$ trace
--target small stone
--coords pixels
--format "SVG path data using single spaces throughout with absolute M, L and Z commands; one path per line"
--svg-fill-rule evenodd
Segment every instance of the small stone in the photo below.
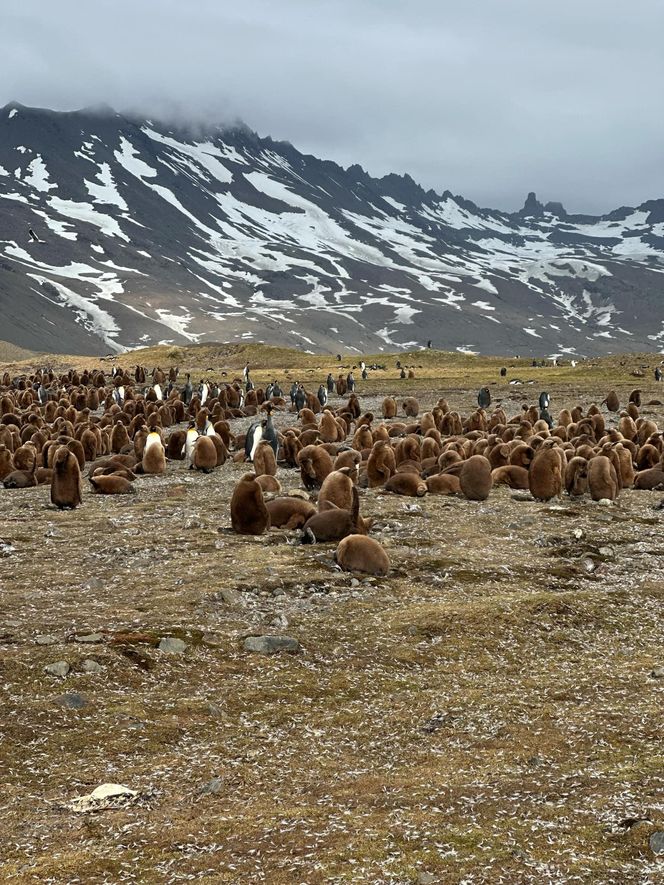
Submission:
M 652 833 L 649 840 L 649 845 L 652 852 L 656 855 L 660 855 L 664 854 L 664 831 L 659 830 Z
M 82 663 L 82 668 L 84 672 L 89 673 L 99 673 L 103 671 L 103 667 L 99 663 L 92 659 L 85 659 Z
M 603 546 L 599 548 L 599 555 L 606 558 L 610 558 L 614 555 L 614 551 L 612 547 L 608 546 Z
M 186 650 L 187 646 L 183 640 L 173 637 L 166 637 L 161 639 L 158 647 L 160 651 L 173 654 L 181 654 Z
M 63 660 L 52 663 L 45 666 L 45 671 L 51 675 L 59 677 L 63 677 L 67 676 L 70 670 L 70 666 L 68 662 Z
M 223 588 L 218 591 L 220 597 L 227 605 L 234 606 L 238 606 L 242 605 L 242 596 L 238 591 L 232 588 Z
M 186 529 L 194 529 L 201 528 L 203 524 L 199 518 L 195 517 L 190 517 L 185 520 L 184 527 Z
M 581 540 L 584 536 L 584 532 L 581 528 L 577 528 L 572 531 L 573 537 L 577 540 Z
M 359 587 L 360 585 L 360 581 L 356 578 L 352 578 L 350 582 L 350 586 L 353 588 Z
M 435 885 L 436 881 L 436 877 L 432 874 L 427 872 L 419 872 L 417 880 L 417 885 Z
M 88 705 L 87 699 L 77 692 L 69 692 L 71 693 L 66 693 L 55 700 L 57 704 L 68 709 L 80 710 Z
M 612 507 L 614 502 L 610 499 L 604 498 L 603 499 L 599 499 L 598 504 L 599 506 L 608 507 Z
M 14 553 L 16 549 L 13 545 L 9 543 L 4 541 L 0 541 L 0 558 L 5 558 L 10 556 Z
M 273 654 L 281 652 L 297 653 L 300 649 L 300 644 L 296 639 L 286 636 L 277 636 L 266 635 L 262 636 L 252 636 L 245 638 L 244 645 L 245 650 L 262 654 Z
M 517 493 L 510 496 L 512 501 L 521 502 L 531 502 L 534 500 L 529 493 L 523 492 L 525 493 Z
M 103 639 L 103 635 L 99 633 L 93 633 L 75 637 L 76 642 L 93 644 L 101 642 Z
M 656 666 L 650 673 L 651 678 L 660 679 L 664 678 L 664 666 Z
M 84 589 L 93 590 L 99 590 L 103 588 L 103 583 L 100 578 L 92 578 L 83 585 Z
M 58 638 L 52 635 L 48 634 L 40 634 L 35 637 L 36 644 L 46 646 L 50 645 L 57 644 Z
M 222 778 L 215 777 L 202 786 L 198 792 L 202 795 L 217 795 L 221 793 L 223 789 L 224 783 Z

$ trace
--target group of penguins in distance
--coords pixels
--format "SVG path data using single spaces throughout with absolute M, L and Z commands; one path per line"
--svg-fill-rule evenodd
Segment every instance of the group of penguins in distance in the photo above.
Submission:
M 84 470 L 94 494 L 132 494 L 137 476 L 164 474 L 168 461 L 184 461 L 188 468 L 209 473 L 231 459 L 254 466 L 237 482 L 230 500 L 231 526 L 239 534 L 260 535 L 272 527 L 301 531 L 302 543 L 337 542 L 336 560 L 343 570 L 387 575 L 391 562 L 380 542 L 368 536 L 373 522 L 360 514 L 360 488 L 420 498 L 426 494 L 460 496 L 472 501 L 485 501 L 495 485 L 528 491 L 536 501 L 549 501 L 562 495 L 614 502 L 623 489 L 664 490 L 664 435 L 653 420 L 640 416 L 641 390 L 633 390 L 623 410 L 613 390 L 601 404 L 562 410 L 553 421 L 548 393 L 541 393 L 538 406 L 525 404 L 511 416 L 499 405 L 492 410 L 489 388 L 479 390 L 477 409 L 463 417 L 441 397 L 431 410 L 422 413 L 416 397 L 382 399 L 382 420 L 362 409 L 355 390 L 336 408 L 298 384 L 289 404 L 282 394 L 243 385 L 240 379 L 215 385 L 201 383 L 194 392 L 189 377 L 183 389 L 174 384 L 178 374 L 154 369 L 149 386 L 117 369 L 109 379 L 101 370 L 56 374 L 45 370 L 13 379 L 5 372 L 0 387 L 0 479 L 6 488 L 24 489 L 49 483 L 53 506 L 74 509 L 82 503 L 82 474 Z M 304 491 L 284 493 L 277 476 L 278 465 L 299 470 Z M 246 433 L 232 433 L 233 420 L 256 416 Z M 288 410 L 294 417 L 289 427 L 276 428 L 273 415 Z M 601 405 L 616 416 L 609 427 Z

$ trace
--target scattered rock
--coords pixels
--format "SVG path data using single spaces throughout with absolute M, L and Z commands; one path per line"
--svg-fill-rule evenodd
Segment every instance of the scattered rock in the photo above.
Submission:
M 598 504 L 599 506 L 608 507 L 612 507 L 614 502 L 610 499 L 604 498 L 603 499 L 599 499 Z
M 232 588 L 221 588 L 218 592 L 219 597 L 227 604 L 231 606 L 242 606 L 242 595 L 236 590 Z
M 223 778 L 215 777 L 202 786 L 199 791 L 199 795 L 217 795 L 221 793 L 223 789 L 224 783 Z
M 99 663 L 92 659 L 85 659 L 82 663 L 82 668 L 84 672 L 89 673 L 98 673 L 103 671 L 103 667 Z
M 65 708 L 76 710 L 82 709 L 88 705 L 87 699 L 79 693 L 75 692 L 68 692 L 56 699 L 55 703 Z
M 280 636 L 265 635 L 261 636 L 250 636 L 245 639 L 244 644 L 245 650 L 262 654 L 273 654 L 281 652 L 297 653 L 300 649 L 300 644 L 296 639 L 286 636 Z
M 58 638 L 52 635 L 48 634 L 40 634 L 35 637 L 36 644 L 44 646 L 53 645 L 58 643 Z
M 664 855 L 664 831 L 659 830 L 652 833 L 649 840 L 649 846 L 652 852 L 656 855 Z
M 14 553 L 16 549 L 13 545 L 8 542 L 0 541 L 0 558 L 5 558 L 10 556 Z
M 161 651 L 172 654 L 181 654 L 186 650 L 187 646 L 183 640 L 173 637 L 165 637 L 161 639 L 158 647 Z
M 517 493 L 510 496 L 512 501 L 521 502 L 531 502 L 534 500 L 531 494 L 526 492 Z
M 80 636 L 75 636 L 75 642 L 94 644 L 103 641 L 103 635 L 99 633 L 93 633 Z
M 92 578 L 83 585 L 84 589 L 91 590 L 99 590 L 103 588 L 103 583 L 100 579 L 95 577 L 96 578 Z
M 66 661 L 62 660 L 49 664 L 44 667 L 45 671 L 51 675 L 59 677 L 63 677 L 67 676 L 70 670 L 70 664 Z
M 98 787 L 89 794 L 70 801 L 67 805 L 69 809 L 80 813 L 126 807 L 134 803 L 140 797 L 138 792 L 122 785 L 108 783 Z
M 437 880 L 434 874 L 426 872 L 419 872 L 417 879 L 417 885 L 435 885 Z
M 651 678 L 660 679 L 664 678 L 664 666 L 656 666 L 650 673 Z

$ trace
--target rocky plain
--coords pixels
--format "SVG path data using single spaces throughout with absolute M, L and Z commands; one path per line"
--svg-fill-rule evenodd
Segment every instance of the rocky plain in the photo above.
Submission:
M 389 552 L 392 567 L 386 578 L 345 573 L 334 563 L 334 544 L 301 545 L 300 532 L 274 529 L 259 537 L 237 536 L 230 527 L 229 496 L 248 466 L 231 460 L 207 476 L 170 461 L 164 476 L 139 476 L 133 496 L 103 497 L 85 490 L 81 508 L 60 512 L 50 505 L 48 487 L 0 490 L 0 776 L 4 810 L 0 818 L 0 879 L 7 882 L 92 883 L 214 883 L 430 885 L 434 883 L 651 885 L 664 881 L 664 755 L 662 749 L 664 681 L 664 549 L 660 492 L 625 490 L 610 507 L 585 498 L 536 502 L 529 494 L 498 486 L 484 503 L 437 496 L 410 498 L 362 489 L 361 514 L 375 519 L 371 532 Z M 559 368 L 510 363 L 507 379 L 499 378 L 500 360 L 418 353 L 400 357 L 413 366 L 414 379 L 399 380 L 392 355 L 356 389 L 363 409 L 379 413 L 384 395 L 417 396 L 424 411 L 443 396 L 464 415 L 476 408 L 478 386 L 489 385 L 494 403 L 513 413 L 548 390 L 552 410 L 600 402 L 613 387 L 625 403 L 632 387 L 642 387 L 643 414 L 664 426 L 664 389 L 651 378 L 658 356 L 610 357 Z M 183 370 L 237 373 L 249 358 L 257 381 L 300 377 L 312 391 L 336 365 L 328 358 L 284 352 L 261 357 L 261 349 L 218 354 L 185 348 L 176 357 Z M 75 802 L 108 782 L 125 786 L 126 794 L 83 810 Z M 298 471 L 280 467 L 277 475 L 285 493 L 302 487 Z M 39 364 L 29 357 L 7 367 L 13 375 Z M 278 429 L 291 425 L 297 416 L 285 411 L 276 415 Z M 232 422 L 233 433 L 245 432 L 250 417 Z M 142 356 L 166 363 L 165 351 Z M 617 419 L 603 409 L 609 427 Z

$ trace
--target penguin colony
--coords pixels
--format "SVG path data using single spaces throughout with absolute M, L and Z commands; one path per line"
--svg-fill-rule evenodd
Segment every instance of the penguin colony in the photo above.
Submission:
M 254 468 L 237 482 L 229 503 L 231 528 L 238 534 L 259 535 L 274 527 L 300 532 L 302 544 L 338 543 L 335 558 L 342 569 L 380 575 L 389 573 L 390 559 L 380 543 L 370 536 L 373 521 L 361 515 L 361 497 L 375 493 L 422 498 L 428 495 L 451 495 L 482 502 L 497 485 L 527 491 L 538 501 L 588 495 L 594 501 L 615 502 L 623 489 L 664 490 L 664 436 L 654 421 L 640 415 L 640 390 L 633 391 L 623 409 L 614 390 L 599 405 L 561 410 L 553 420 L 549 393 L 541 392 L 537 405 L 524 405 L 517 414 L 509 414 L 500 406 L 492 410 L 489 388 L 478 391 L 478 408 L 465 416 L 451 409 L 444 397 L 422 414 L 417 398 L 384 397 L 380 416 L 362 410 L 352 377 L 327 378 L 315 394 L 294 383 L 288 404 L 276 381 L 264 389 L 248 385 L 248 376 L 226 383 L 177 384 L 178 370 L 148 372 L 138 366 L 132 376 L 117 368 L 109 378 L 101 370 L 57 374 L 45 370 L 15 379 L 5 372 L 0 387 L 0 481 L 8 490 L 50 485 L 52 506 L 72 510 L 84 503 L 84 480 L 93 494 L 133 495 L 139 476 L 163 476 L 169 461 L 183 461 L 182 468 L 209 474 L 230 459 Z M 297 471 L 306 496 L 283 494 L 277 467 Z M 256 417 L 246 433 L 232 433 L 234 419 Z M 287 411 L 293 419 L 280 430 L 274 424 L 274 414 Z M 335 394 L 346 399 L 334 409 L 328 399 Z M 609 427 L 606 412 L 615 416 Z

